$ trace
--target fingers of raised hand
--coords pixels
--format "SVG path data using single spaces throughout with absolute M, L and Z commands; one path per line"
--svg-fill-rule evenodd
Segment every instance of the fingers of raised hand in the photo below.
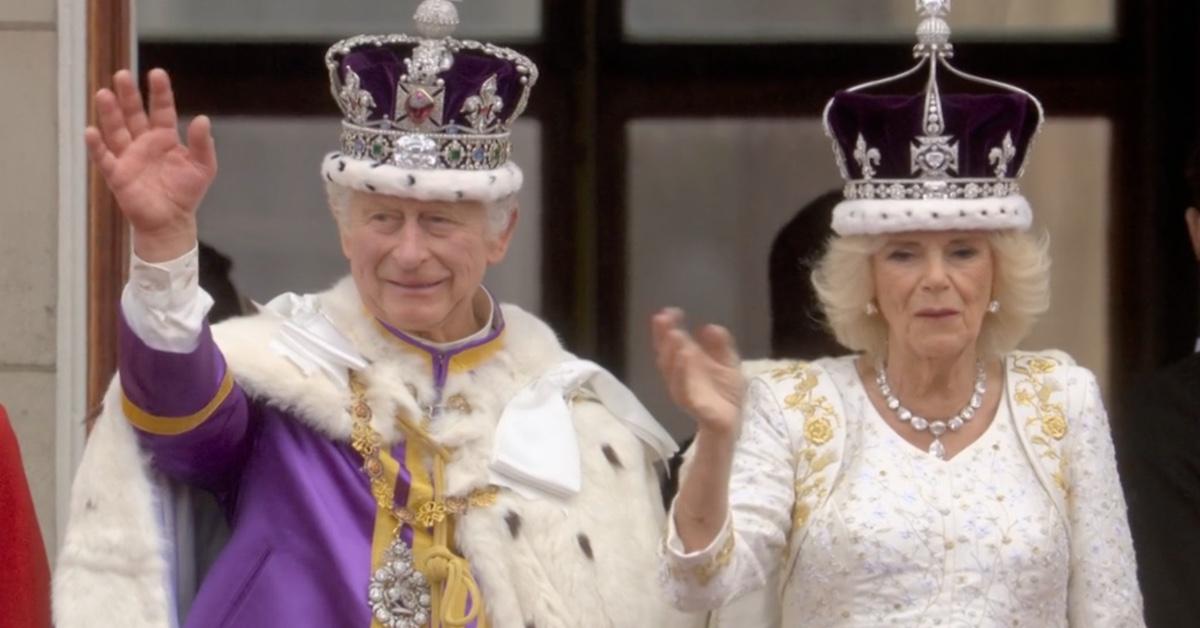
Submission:
M 694 387 L 691 381 L 699 375 L 694 365 L 695 359 L 695 351 L 687 347 L 680 347 L 671 353 L 669 362 L 664 372 L 670 397 L 680 407 L 690 412 L 694 410 L 695 402 L 692 393 Z
M 665 368 L 666 372 L 675 375 L 690 366 L 701 354 L 694 340 L 686 331 L 676 328 L 667 332 L 662 344 L 663 350 L 660 354 L 663 358 L 661 368 Z
M 114 75 L 113 82 L 118 102 L 125 119 L 126 126 L 134 140 L 148 128 L 149 124 L 141 95 L 135 84 L 133 74 L 128 70 L 120 70 Z
M 97 128 L 89 126 L 85 131 L 85 141 L 91 161 L 99 168 L 101 173 L 106 179 L 110 178 L 116 167 L 117 160 L 115 155 L 109 150 L 102 137 L 100 132 Z
M 211 120 L 206 116 L 201 115 L 192 120 L 188 127 L 187 133 L 188 139 L 188 145 L 192 159 L 198 164 L 211 172 L 215 172 L 217 165 L 215 142 L 211 132 Z
M 149 89 L 149 121 L 152 126 L 159 128 L 176 128 L 178 119 L 174 96 L 169 76 L 164 70 L 156 68 L 151 70 L 148 75 Z
M 669 307 L 661 310 L 652 317 L 651 322 L 652 338 L 655 351 L 660 352 L 664 341 L 671 330 L 679 327 L 683 318 L 683 311 L 677 308 Z
M 726 367 L 739 368 L 740 360 L 736 346 L 736 341 L 730 332 L 724 327 L 710 324 L 703 327 L 697 335 L 698 342 L 702 349 L 716 362 Z
M 132 138 L 123 113 L 119 106 L 117 97 L 110 89 L 101 89 L 96 94 L 94 98 L 97 120 L 102 139 L 108 149 L 118 156 L 131 144 Z
M 682 407 L 694 413 L 700 409 L 698 405 L 702 398 L 713 387 L 711 364 L 711 360 L 689 335 L 679 330 L 674 330 L 668 340 L 671 344 L 670 361 L 665 372 L 667 374 L 669 391 L 674 401 Z

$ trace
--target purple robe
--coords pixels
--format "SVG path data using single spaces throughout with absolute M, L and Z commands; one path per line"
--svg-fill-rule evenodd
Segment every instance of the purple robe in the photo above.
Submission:
M 206 324 L 196 349 L 184 355 L 150 349 L 122 320 L 119 369 L 128 413 L 155 468 L 169 477 L 213 492 L 231 524 L 231 538 L 203 581 L 185 624 L 186 628 L 289 626 L 369 627 L 371 618 L 366 596 L 371 570 L 373 533 L 377 511 L 361 456 L 348 443 L 331 440 L 281 409 L 250 397 L 228 376 L 225 361 Z M 436 391 L 445 384 L 446 366 L 457 352 L 498 340 L 504 326 L 497 307 L 497 316 L 485 338 L 445 353 L 390 328 L 393 335 L 415 349 L 428 353 Z M 405 442 L 391 447 L 391 455 L 401 464 L 394 497 L 399 505 L 407 501 L 410 476 L 405 464 Z M 403 535 L 411 546 L 412 530 L 406 526 Z

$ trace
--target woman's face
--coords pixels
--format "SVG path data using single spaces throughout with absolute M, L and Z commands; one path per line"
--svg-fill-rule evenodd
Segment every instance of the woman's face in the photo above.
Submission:
M 992 293 L 993 273 L 993 256 L 986 234 L 978 231 L 947 231 L 943 232 L 912 232 L 887 235 L 882 248 L 871 257 L 876 301 L 889 329 L 889 348 L 908 351 L 922 358 L 953 357 L 975 346 Z

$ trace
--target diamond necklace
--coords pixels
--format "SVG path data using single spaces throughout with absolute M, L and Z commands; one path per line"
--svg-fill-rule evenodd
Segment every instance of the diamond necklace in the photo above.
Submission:
M 884 396 L 887 407 L 895 413 L 901 422 L 908 423 L 917 431 L 928 431 L 935 437 L 928 449 L 929 453 L 939 459 L 945 459 L 945 448 L 940 439 L 947 431 L 955 432 L 961 429 L 965 423 L 973 419 L 981 406 L 986 389 L 986 374 L 982 360 L 976 362 L 976 376 L 972 395 L 967 405 L 952 417 L 946 420 L 929 420 L 916 414 L 904 407 L 894 394 L 888 381 L 885 362 L 881 359 L 876 362 L 877 375 L 876 380 L 880 393 Z

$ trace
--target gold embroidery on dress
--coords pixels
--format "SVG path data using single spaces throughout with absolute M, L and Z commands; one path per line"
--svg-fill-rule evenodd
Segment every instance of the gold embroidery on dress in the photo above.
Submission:
M 819 372 L 804 362 L 794 362 L 770 371 L 769 376 L 777 382 L 792 379 L 796 380 L 792 391 L 783 400 L 784 410 L 799 411 L 804 418 L 804 447 L 798 452 L 798 456 L 805 469 L 795 482 L 795 494 L 792 518 L 792 531 L 800 529 L 806 525 L 814 507 L 828 496 L 829 490 L 824 471 L 837 460 L 838 452 L 822 447 L 834 439 L 838 418 L 832 405 L 826 397 L 815 393 L 819 383 Z
M 719 571 L 731 562 L 734 548 L 734 534 L 730 532 L 718 552 L 705 563 L 686 568 L 672 566 L 668 569 L 674 579 L 693 579 L 702 586 L 707 586 Z
M 834 437 L 833 421 L 835 414 L 832 406 L 826 397 L 813 394 L 819 382 L 817 374 L 804 363 L 798 363 L 791 367 L 779 368 L 771 374 L 777 382 L 791 377 L 799 380 L 794 386 L 793 392 L 787 395 L 782 402 L 786 410 L 799 410 L 805 418 L 804 433 L 805 439 L 814 445 L 823 445 Z
M 695 568 L 695 574 L 697 579 L 702 586 L 708 584 L 716 574 L 719 571 L 730 563 L 732 557 L 734 546 L 734 536 L 731 531 L 722 547 L 717 553 L 711 561 Z
M 1026 421 L 1026 428 L 1039 427 L 1040 435 L 1029 428 L 1030 440 L 1042 457 L 1056 463 L 1057 468 L 1050 476 L 1066 496 L 1070 494 L 1067 478 L 1067 460 L 1058 447 L 1046 438 L 1060 441 L 1066 436 L 1068 429 L 1065 408 L 1062 402 L 1055 400 L 1055 394 L 1063 389 L 1055 379 L 1046 376 L 1052 374 L 1061 364 L 1058 360 L 1039 356 L 1020 356 L 1014 360 L 1013 371 L 1020 376 L 1015 385 L 1014 400 L 1018 406 L 1032 409 L 1033 413 Z

